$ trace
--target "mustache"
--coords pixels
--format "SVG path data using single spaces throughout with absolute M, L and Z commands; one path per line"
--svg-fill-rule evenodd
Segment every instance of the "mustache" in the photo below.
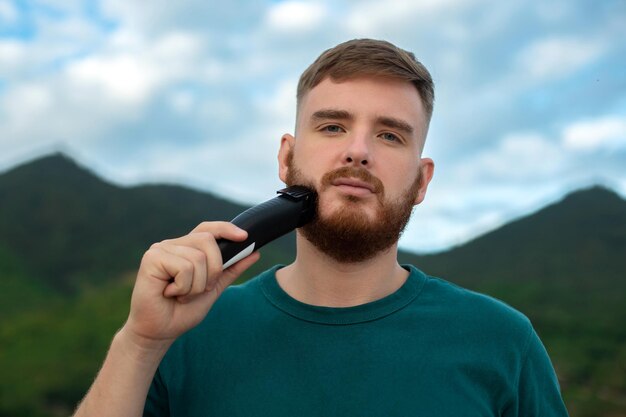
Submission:
M 372 186 L 373 189 L 376 194 L 380 194 L 384 193 L 384 188 L 382 181 L 365 169 L 357 167 L 350 167 L 342 167 L 324 174 L 321 180 L 321 188 L 324 189 L 330 187 L 335 180 L 342 178 L 355 178 L 367 183 Z

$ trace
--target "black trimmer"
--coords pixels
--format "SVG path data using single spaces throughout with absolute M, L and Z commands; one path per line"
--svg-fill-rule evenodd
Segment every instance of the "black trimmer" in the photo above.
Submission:
M 248 232 L 248 238 L 242 242 L 235 242 L 224 239 L 218 239 L 218 245 L 222 254 L 223 270 L 244 258 L 268 243 L 311 221 L 315 214 L 317 195 L 313 190 L 302 186 L 291 186 L 278 191 L 278 196 L 265 202 L 250 208 L 237 216 L 230 222 Z

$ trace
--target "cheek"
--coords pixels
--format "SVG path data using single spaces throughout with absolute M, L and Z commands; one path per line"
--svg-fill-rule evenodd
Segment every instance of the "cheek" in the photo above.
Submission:
M 322 140 L 315 141 L 309 138 L 304 138 L 295 146 L 294 158 L 298 166 L 305 172 L 313 173 L 317 170 L 321 170 L 328 165 L 334 160 L 334 156 L 337 152 L 336 147 L 331 143 L 320 141 Z
M 388 197 L 392 196 L 396 198 L 405 196 L 405 194 L 410 193 L 416 188 L 416 184 L 420 183 L 420 177 L 417 165 L 413 164 L 408 164 L 395 166 L 393 170 L 386 173 L 387 174 L 384 178 L 380 178 L 385 186 L 385 192 Z
M 319 186 L 321 178 L 325 173 L 322 160 L 315 155 L 311 156 L 298 155 L 294 157 L 290 166 L 290 170 L 295 170 L 300 178 L 305 179 L 310 183 L 312 183 L 317 187 Z
M 312 173 L 309 166 L 306 162 L 301 162 L 292 152 L 288 156 L 286 161 L 287 165 L 286 182 L 290 185 L 298 184 L 308 186 L 308 187 L 318 189 L 319 178 L 313 173 Z

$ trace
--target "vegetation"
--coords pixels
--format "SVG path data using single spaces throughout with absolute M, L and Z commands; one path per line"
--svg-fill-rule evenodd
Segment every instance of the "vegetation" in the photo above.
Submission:
M 151 242 L 185 233 L 202 220 L 232 218 L 245 208 L 192 190 L 171 186 L 146 186 L 124 189 L 105 183 L 59 154 L 16 168 L 0 177 L 0 316 L 0 416 L 68 416 L 92 382 L 113 335 L 126 318 L 136 267 L 143 252 Z M 623 267 L 626 256 L 626 202 L 607 189 L 594 188 L 571 194 L 562 201 L 457 248 L 436 255 L 420 256 L 403 252 L 400 260 L 413 263 L 427 272 L 501 299 L 529 315 L 551 355 L 572 417 L 626 416 L 626 284 Z M 240 281 L 276 263 L 288 263 L 294 256 L 292 235 L 263 249 L 262 261 Z

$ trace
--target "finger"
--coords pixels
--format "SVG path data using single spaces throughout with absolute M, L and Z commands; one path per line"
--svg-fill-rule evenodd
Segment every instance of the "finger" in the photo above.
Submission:
M 161 242 L 158 246 L 163 248 L 188 247 L 202 252 L 205 257 L 204 269 L 206 278 L 194 288 L 201 292 L 207 289 L 212 289 L 217 279 L 222 272 L 222 256 L 219 247 L 213 234 L 208 232 L 196 232 L 182 237 Z M 174 253 L 182 255 L 185 253 L 183 249 L 169 249 Z
M 191 231 L 191 234 L 204 232 L 212 234 L 217 240 L 221 238 L 236 241 L 244 241 L 247 237 L 247 232 L 235 225 L 229 222 L 222 222 L 205 222 L 201 223 Z
M 215 238 L 211 238 L 206 240 L 204 247 L 206 251 L 207 257 L 210 260 L 207 265 L 207 280 L 205 288 L 206 292 L 212 290 L 215 286 L 223 272 L 223 261 L 221 252 Z
M 227 269 L 215 280 L 215 284 L 206 290 L 205 294 L 209 294 L 212 290 L 216 293 L 211 297 L 219 297 L 224 290 L 229 286 L 244 272 L 251 266 L 260 259 L 260 253 L 257 251 L 248 256 Z M 199 299 L 203 296 L 197 295 L 186 295 L 177 297 L 177 300 L 182 303 L 189 303 Z
M 193 264 L 193 271 L 191 285 L 188 294 L 189 295 L 199 294 L 205 291 L 207 280 L 207 256 L 204 250 L 189 246 L 173 245 L 170 244 L 161 246 L 163 247 L 161 248 L 171 254 L 178 256 L 187 260 Z
M 164 297 L 173 297 L 189 293 L 193 280 L 194 267 L 192 262 L 182 257 L 170 253 L 162 249 L 162 253 L 159 260 L 160 262 L 160 267 L 173 281 L 167 285 L 163 293 Z

